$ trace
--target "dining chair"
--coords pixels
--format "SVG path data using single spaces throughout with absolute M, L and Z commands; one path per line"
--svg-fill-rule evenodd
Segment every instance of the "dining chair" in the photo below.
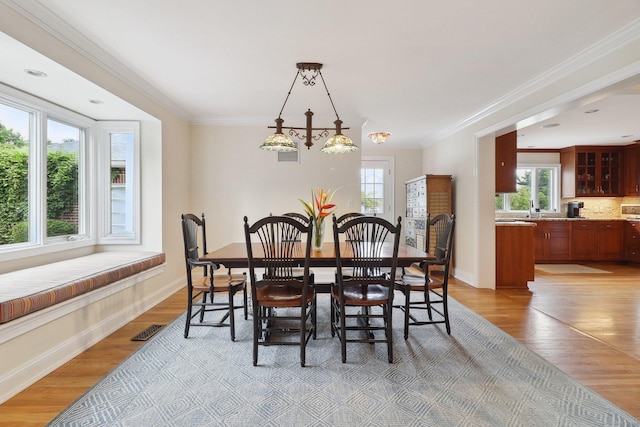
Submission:
M 296 212 L 288 212 L 283 214 L 283 216 L 291 217 L 296 219 L 306 225 L 310 223 L 310 217 Z
M 188 291 L 186 323 L 184 337 L 188 338 L 190 326 L 197 326 L 229 327 L 231 340 L 235 342 L 235 309 L 244 308 L 244 319 L 248 320 L 246 274 L 232 274 L 229 268 L 226 273 L 222 272 L 222 265 L 211 261 L 204 261 L 200 258 L 207 253 L 206 232 L 206 225 L 204 213 L 202 213 L 200 218 L 192 213 L 181 214 Z M 210 312 L 222 312 L 222 317 L 215 321 L 205 321 L 205 314 Z M 243 291 L 243 305 L 235 306 L 234 297 L 238 291 Z M 227 293 L 226 302 L 215 295 Z M 202 276 L 198 277 L 195 273 L 198 269 L 202 269 Z
M 244 218 L 245 242 L 246 241 L 253 312 L 253 366 L 258 364 L 258 346 L 283 345 L 298 345 L 300 349 L 300 363 L 304 368 L 306 347 L 310 337 L 316 338 L 316 293 L 309 269 L 311 249 L 312 223 L 305 225 L 296 218 L 270 215 L 250 225 L 246 216 Z M 299 260 L 304 256 L 304 263 L 301 276 L 299 270 Z M 287 340 L 286 335 L 297 334 L 297 340 Z
M 415 263 L 405 269 L 396 284 L 396 288 L 404 294 L 405 299 L 404 304 L 394 306 L 404 312 L 404 339 L 408 339 L 409 325 L 445 324 L 447 333 L 451 334 L 448 306 L 448 284 L 450 272 L 450 264 L 453 247 L 455 223 L 455 214 L 440 214 L 431 219 L 427 223 L 426 237 L 427 241 L 426 246 L 432 253 L 433 257 L 419 263 Z M 435 240 L 432 248 L 430 240 L 433 233 Z M 426 311 L 426 315 L 417 315 L 418 311 Z M 417 297 L 412 300 L 412 295 Z
M 333 217 L 333 227 L 337 269 L 337 282 L 331 288 L 331 336 L 338 335 L 341 346 L 342 362 L 346 363 L 346 354 L 347 342 L 372 343 L 386 343 L 389 363 L 393 362 L 392 306 L 394 293 L 394 281 L 396 270 L 401 228 L 401 217 L 395 226 L 383 218 L 368 216 L 357 216 L 339 225 L 337 218 Z M 382 331 L 384 336 L 376 336 L 375 331 Z M 382 269 L 389 266 L 388 274 Z
M 359 212 L 350 212 L 344 214 L 337 218 L 337 222 L 338 226 L 342 225 L 347 221 L 353 218 L 364 216 L 364 214 Z M 335 213 L 333 216 L 335 217 Z

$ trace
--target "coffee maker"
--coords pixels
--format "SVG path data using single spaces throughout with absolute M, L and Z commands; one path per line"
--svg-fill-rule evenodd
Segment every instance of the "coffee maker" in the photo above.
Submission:
M 584 202 L 572 201 L 568 202 L 568 206 L 567 217 L 570 218 L 582 218 L 581 213 L 581 209 L 584 208 Z

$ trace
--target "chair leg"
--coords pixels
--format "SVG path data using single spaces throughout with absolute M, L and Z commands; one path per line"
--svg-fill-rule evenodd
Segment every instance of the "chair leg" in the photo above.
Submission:
M 341 348 L 342 362 L 346 364 L 346 324 L 345 311 L 344 313 L 345 308 L 342 304 L 338 307 L 340 319 L 340 328 L 341 344 Z
M 247 287 L 245 282 L 245 286 L 243 288 L 243 293 L 244 313 L 244 319 L 247 320 L 248 320 L 248 304 Z
M 384 306 L 386 312 L 385 315 L 385 319 L 386 327 L 385 331 L 387 340 L 388 354 L 388 359 L 389 363 L 393 363 L 393 345 L 392 322 L 392 305 L 389 304 Z
M 235 318 L 234 313 L 235 309 L 234 302 L 234 293 L 229 285 L 228 290 L 228 294 L 229 302 L 228 300 L 229 309 L 228 307 L 229 314 L 230 336 L 232 341 L 235 341 Z
M 424 294 L 424 298 L 427 309 L 429 321 L 433 320 L 432 313 L 430 298 L 430 292 L 428 288 L 428 284 L 426 284 L 425 287 Z
M 450 336 L 451 332 L 448 310 L 448 301 L 447 292 L 443 291 L 442 295 L 443 303 L 443 313 L 445 321 L 446 329 L 447 332 Z
M 312 318 L 313 336 L 312 334 L 314 341 L 317 337 L 317 295 L 314 295 L 314 297 L 312 301 L 313 306 L 312 309 Z
M 301 304 L 300 310 L 301 310 L 300 317 L 301 315 L 300 330 L 300 361 L 301 367 L 305 367 L 306 334 L 306 328 L 307 308 L 305 304 Z
M 189 288 L 188 291 L 188 302 L 186 318 L 186 323 L 185 327 L 184 338 L 188 338 L 189 331 L 192 313 L 192 304 L 193 292 L 191 288 Z
M 260 308 L 258 306 L 256 300 L 253 303 L 253 365 L 257 367 L 258 357 L 258 343 L 260 331 L 259 324 L 262 321 L 259 315 Z
M 405 298 L 404 321 L 404 339 L 406 340 L 408 339 L 409 331 L 409 324 L 410 316 L 409 318 L 410 306 L 410 300 L 411 290 L 407 288 L 406 287 L 403 291 Z

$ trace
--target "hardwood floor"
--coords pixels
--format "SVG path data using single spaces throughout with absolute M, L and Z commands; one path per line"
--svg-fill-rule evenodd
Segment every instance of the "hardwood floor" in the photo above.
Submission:
M 453 280 L 450 287 L 450 296 L 487 319 L 559 368 L 640 420 L 640 271 L 638 267 L 613 264 L 589 264 L 590 266 L 612 272 L 608 274 L 563 274 L 553 275 L 536 271 L 536 281 L 529 284 L 529 290 L 499 290 L 477 289 Z M 168 324 L 185 310 L 185 294 L 180 291 L 0 406 L 0 424 L 5 427 L 14 426 L 43 426 L 140 346 L 144 342 L 134 342 L 131 338 L 153 324 Z M 455 334 L 455 319 L 452 319 L 452 334 Z

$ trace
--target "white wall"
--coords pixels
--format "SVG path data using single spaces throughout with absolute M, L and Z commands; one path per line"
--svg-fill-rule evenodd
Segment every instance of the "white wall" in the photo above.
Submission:
M 271 213 L 280 214 L 291 211 L 305 213 L 299 199 L 311 201 L 311 192 L 319 186 L 326 190 L 338 189 L 333 201 L 337 206 L 335 211 L 336 215 L 359 210 L 360 191 L 359 184 L 360 156 L 359 152 L 341 155 L 329 155 L 321 153 L 322 143 L 318 142 L 308 151 L 305 146 L 299 152 L 299 163 L 291 164 L 277 163 L 277 153 L 260 150 L 259 146 L 270 133 L 266 123 L 264 127 L 204 126 L 192 126 L 191 186 L 192 201 L 189 209 L 197 214 L 204 212 L 207 219 L 208 249 L 212 250 L 232 242 L 244 242 L 243 218 L 246 214 L 250 224 Z M 325 225 L 325 239 L 332 242 L 330 223 Z M 359 135 L 349 134 L 356 144 L 360 146 Z

